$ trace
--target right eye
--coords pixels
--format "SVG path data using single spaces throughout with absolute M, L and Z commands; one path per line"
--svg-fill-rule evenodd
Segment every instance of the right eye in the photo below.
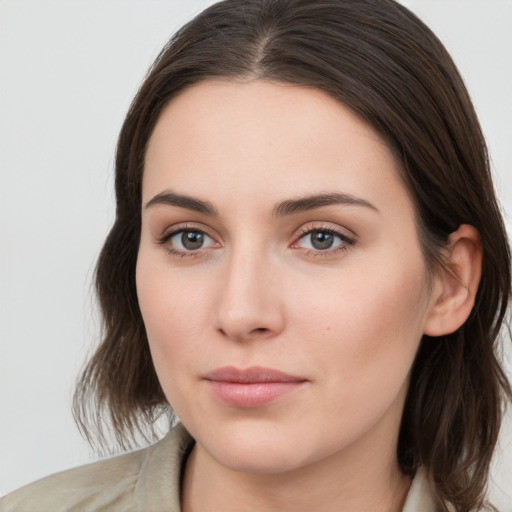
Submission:
M 203 249 L 219 246 L 208 234 L 203 231 L 196 229 L 180 229 L 166 234 L 159 241 L 170 253 L 182 256 L 188 256 Z

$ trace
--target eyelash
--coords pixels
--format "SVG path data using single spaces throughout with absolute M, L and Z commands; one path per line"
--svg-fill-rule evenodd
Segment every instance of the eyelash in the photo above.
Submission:
M 308 235 L 315 233 L 325 233 L 340 239 L 343 244 L 332 249 L 321 250 L 319 249 L 305 249 L 306 255 L 314 258 L 330 257 L 348 251 L 356 242 L 354 237 L 328 226 L 308 226 L 302 227 L 298 234 L 296 240 L 291 246 L 293 248 L 298 248 L 297 243 Z
M 199 249 L 195 251 L 183 251 L 175 248 L 168 243 L 173 237 L 179 234 L 188 232 L 201 234 L 213 239 L 205 230 L 201 229 L 194 225 L 179 225 L 170 230 L 163 233 L 162 236 L 157 239 L 156 243 L 164 248 L 171 255 L 183 258 L 192 257 L 192 258 L 200 256 L 204 250 Z
M 342 245 L 331 249 L 322 250 L 318 249 L 303 249 L 307 256 L 319 258 L 332 256 L 347 251 L 356 242 L 355 238 L 333 228 L 329 226 L 308 226 L 302 227 L 291 246 L 294 249 L 302 249 L 296 244 L 308 235 L 315 233 L 326 233 L 341 240 Z M 171 230 L 163 233 L 155 242 L 160 245 L 171 255 L 183 258 L 191 257 L 192 258 L 201 256 L 206 248 L 200 248 L 196 250 L 191 250 L 185 251 L 177 249 L 168 243 L 174 236 L 188 232 L 201 234 L 213 240 L 215 239 L 204 230 L 194 225 L 178 225 Z

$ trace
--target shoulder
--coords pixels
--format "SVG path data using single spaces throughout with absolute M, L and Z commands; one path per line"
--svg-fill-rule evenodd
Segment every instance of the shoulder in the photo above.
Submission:
M 146 449 L 64 471 L 49 476 L 21 488 L 8 495 L 0 501 L 2 511 L 46 511 L 55 510 L 78 511 L 106 509 L 116 501 L 121 502 L 124 510 L 129 511 L 134 507 L 130 504 L 133 488 L 137 481 L 142 463 L 146 455 Z
M 178 498 L 180 469 L 183 456 L 193 441 L 181 426 L 172 430 L 167 436 L 157 443 L 147 448 L 61 472 L 47 477 L 14 491 L 0 500 L 0 512 L 92 512 L 107 510 L 114 512 L 156 511 L 161 509 L 159 503 L 163 503 L 167 506 Z

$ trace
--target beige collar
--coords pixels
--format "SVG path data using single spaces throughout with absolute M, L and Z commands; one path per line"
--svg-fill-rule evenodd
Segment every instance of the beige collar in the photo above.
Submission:
M 429 488 L 424 469 L 420 467 L 417 471 L 406 499 L 406 501 L 402 512 L 435 512 L 435 507 Z

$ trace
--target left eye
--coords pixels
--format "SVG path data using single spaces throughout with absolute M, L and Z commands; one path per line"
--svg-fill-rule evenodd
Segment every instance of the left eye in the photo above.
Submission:
M 346 237 L 328 230 L 312 230 L 300 237 L 296 245 L 302 248 L 311 250 L 324 251 L 337 248 L 344 245 L 350 245 L 351 241 Z
M 205 233 L 201 231 L 191 230 L 182 230 L 172 235 L 169 239 L 170 245 L 175 249 L 182 252 L 195 251 L 214 245 L 215 243 L 213 239 Z

